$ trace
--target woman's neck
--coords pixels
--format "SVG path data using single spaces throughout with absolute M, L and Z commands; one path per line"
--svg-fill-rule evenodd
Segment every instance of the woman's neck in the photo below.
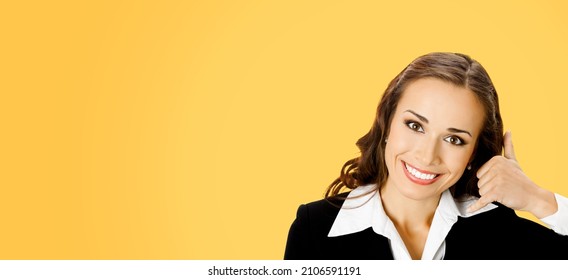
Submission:
M 417 226 L 422 225 L 430 225 L 437 207 L 440 200 L 440 196 L 431 199 L 417 200 L 409 198 L 400 193 L 395 186 L 389 186 L 387 182 L 380 190 L 380 195 L 385 212 L 387 215 L 394 223 L 404 225 L 413 225 Z
M 415 200 L 407 197 L 401 194 L 396 187 L 385 184 L 380 190 L 380 195 L 385 213 L 393 223 L 404 243 L 412 259 L 421 259 L 429 231 L 440 197 L 422 200 Z

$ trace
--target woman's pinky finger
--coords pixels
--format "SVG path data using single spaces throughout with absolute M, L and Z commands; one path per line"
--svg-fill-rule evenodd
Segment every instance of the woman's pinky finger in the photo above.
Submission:
M 481 196 L 478 200 L 467 208 L 467 212 L 470 213 L 477 211 L 493 201 L 488 199 L 488 196 Z

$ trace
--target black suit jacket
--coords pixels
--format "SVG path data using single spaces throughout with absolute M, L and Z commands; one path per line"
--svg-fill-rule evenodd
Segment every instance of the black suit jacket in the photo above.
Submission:
M 497 204 L 498 208 L 466 218 L 460 217 L 451 229 L 446 238 L 446 251 L 443 259 L 491 259 L 568 259 L 568 236 L 563 236 L 539 224 L 517 216 L 513 209 Z M 393 259 L 391 249 L 387 238 L 374 232 L 371 228 L 356 233 L 334 237 L 327 236 L 343 201 L 342 199 L 330 199 L 335 205 L 326 200 L 319 200 L 299 207 L 296 218 L 290 229 L 286 246 L 284 259 L 314 259 L 318 260 L 331 259 Z

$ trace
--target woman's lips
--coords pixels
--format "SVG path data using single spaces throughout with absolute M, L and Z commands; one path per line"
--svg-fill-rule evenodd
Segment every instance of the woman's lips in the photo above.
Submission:
M 432 173 L 422 170 L 420 170 L 414 167 L 403 161 L 402 160 L 403 169 L 406 176 L 413 182 L 422 185 L 427 185 L 431 184 L 437 180 L 440 176 L 439 175 L 441 174 Z

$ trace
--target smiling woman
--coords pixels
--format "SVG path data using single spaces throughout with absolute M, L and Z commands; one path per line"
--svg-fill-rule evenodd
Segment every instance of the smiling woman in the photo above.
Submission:
M 381 190 L 384 200 L 389 201 L 393 200 L 387 196 L 400 194 L 410 199 L 427 203 L 434 209 L 442 192 L 448 189 L 458 181 L 473 158 L 473 154 L 479 134 L 482 130 L 483 118 L 471 116 L 484 116 L 484 109 L 471 90 L 438 79 L 428 78 L 423 78 L 409 84 L 400 100 L 390 125 L 389 140 L 385 149 L 385 162 L 390 175 Z M 396 188 L 396 192 L 392 192 L 392 188 Z
M 510 131 L 504 135 L 497 94 L 489 75 L 478 62 L 463 54 L 449 53 L 431 53 L 416 59 L 391 81 L 379 104 L 375 121 L 369 132 L 356 142 L 362 156 L 346 162 L 338 178 L 328 188 L 325 199 L 300 206 L 296 218 L 290 230 L 284 259 L 550 259 L 555 258 L 568 259 L 568 199 L 539 187 L 523 173 L 515 158 Z M 553 229 L 548 228 L 517 216 L 513 210 L 529 211 Z

